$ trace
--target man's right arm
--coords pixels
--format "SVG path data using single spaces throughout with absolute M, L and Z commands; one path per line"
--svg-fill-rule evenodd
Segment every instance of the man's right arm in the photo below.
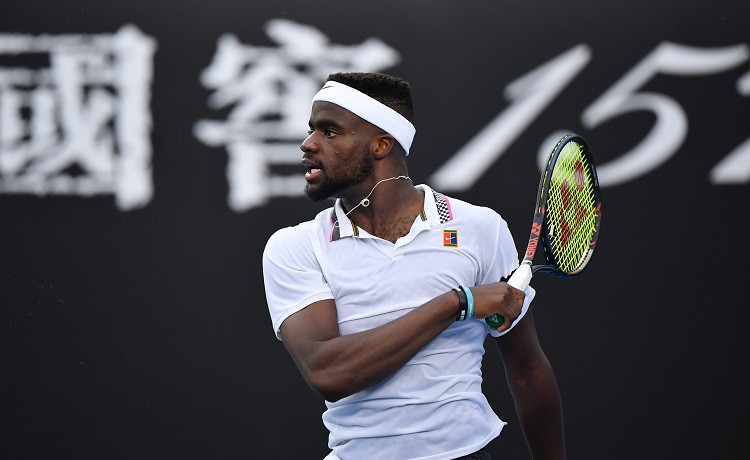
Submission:
M 282 340 L 309 385 L 327 401 L 335 401 L 360 391 L 392 375 L 411 359 L 414 355 L 453 323 L 456 319 L 459 307 L 458 298 L 454 292 L 449 291 L 416 308 L 407 314 L 391 322 L 370 330 L 343 336 L 339 332 L 335 302 L 330 299 L 315 302 L 285 319 L 280 328 Z M 520 314 L 523 301 L 523 293 L 501 282 L 471 288 L 475 299 L 475 317 L 482 318 L 498 312 L 510 320 L 497 330 L 504 332 Z
M 344 336 L 340 335 L 337 320 L 335 301 L 329 299 L 313 303 L 286 319 L 282 324 L 280 330 L 283 342 L 307 382 L 316 392 L 329 401 L 335 401 L 359 391 L 393 374 L 427 344 L 455 321 L 458 308 L 458 297 L 450 292 L 436 298 L 419 308 L 396 320 L 371 330 Z
M 281 229 L 270 238 L 263 256 L 263 265 L 266 293 L 273 323 L 285 345 L 306 380 L 313 389 L 327 400 L 334 401 L 358 392 L 394 374 L 426 345 L 454 322 L 458 316 L 459 302 L 456 293 L 449 291 L 415 308 L 407 314 L 387 324 L 362 332 L 342 336 L 339 330 L 336 306 L 332 293 L 310 246 L 312 242 L 300 228 Z M 475 301 L 474 317 L 483 318 L 497 312 L 510 319 L 518 318 L 524 294 L 504 283 L 491 283 L 471 288 Z M 512 321 L 506 321 L 500 332 L 510 327 Z

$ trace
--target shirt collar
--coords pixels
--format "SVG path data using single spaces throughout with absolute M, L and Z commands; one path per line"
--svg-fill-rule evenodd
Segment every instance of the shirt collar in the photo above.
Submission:
M 418 185 L 417 188 L 423 191 L 425 196 L 424 207 L 424 212 L 426 215 L 431 226 L 435 226 L 443 224 L 449 221 L 453 220 L 453 214 L 451 206 L 450 199 L 441 193 L 436 192 L 426 185 Z
M 424 203 L 423 212 L 417 218 L 432 227 L 442 224 L 453 219 L 452 211 L 449 199 L 443 195 L 434 191 L 428 186 L 424 184 L 414 186 L 424 193 Z M 341 199 L 337 199 L 330 213 L 331 229 L 329 241 L 335 241 L 344 237 L 360 237 L 360 229 L 346 215 L 342 205 Z
M 433 190 L 428 186 L 424 184 L 420 184 L 415 187 L 420 190 L 424 193 L 424 205 L 423 214 L 425 215 L 430 226 L 434 226 L 439 224 L 439 219 L 435 202 L 435 198 Z
M 330 241 L 335 241 L 343 237 L 359 236 L 359 229 L 348 217 L 343 209 L 341 199 L 337 199 L 331 212 L 330 216 L 332 225 Z

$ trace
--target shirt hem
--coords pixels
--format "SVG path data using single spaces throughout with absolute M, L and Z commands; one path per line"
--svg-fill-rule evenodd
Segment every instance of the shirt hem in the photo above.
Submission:
M 423 457 L 416 457 L 408 460 L 449 460 L 468 455 L 473 453 L 485 447 L 494 439 L 499 435 L 507 423 L 501 420 L 499 426 L 497 427 L 480 442 L 451 451 Z M 342 460 L 333 450 L 322 460 Z
M 449 460 L 468 455 L 473 453 L 485 447 L 500 434 L 507 422 L 500 421 L 500 425 L 496 428 L 486 437 L 480 442 L 451 451 L 423 457 L 414 458 L 410 460 Z

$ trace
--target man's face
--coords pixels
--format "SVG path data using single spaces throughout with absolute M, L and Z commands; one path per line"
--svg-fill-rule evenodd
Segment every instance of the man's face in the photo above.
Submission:
M 332 103 L 318 101 L 313 104 L 310 120 L 310 134 L 302 143 L 300 147 L 304 154 L 303 163 L 307 169 L 305 193 L 314 201 L 320 201 L 332 197 L 336 197 L 351 187 L 365 181 L 372 173 L 374 165 L 369 149 L 369 142 L 372 126 L 350 112 Z

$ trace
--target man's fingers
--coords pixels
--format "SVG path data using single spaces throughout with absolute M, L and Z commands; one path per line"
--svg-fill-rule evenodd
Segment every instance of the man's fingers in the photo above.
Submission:
M 522 310 L 523 300 L 524 297 L 522 292 L 519 300 L 519 297 L 513 294 L 509 294 L 506 298 L 504 304 L 501 309 L 500 313 L 505 319 L 504 323 L 496 329 L 498 332 L 502 332 L 510 328 L 514 322 L 518 319 Z

